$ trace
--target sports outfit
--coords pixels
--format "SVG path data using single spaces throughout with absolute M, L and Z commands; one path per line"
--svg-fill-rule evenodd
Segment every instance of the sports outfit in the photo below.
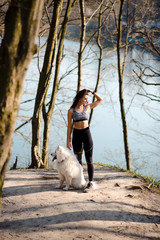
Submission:
M 93 143 L 91 133 L 89 127 L 82 129 L 75 129 L 74 127 L 73 132 L 72 143 L 74 154 L 76 155 L 79 162 L 82 166 L 82 150 L 84 147 L 86 162 L 87 162 L 88 170 L 89 181 L 92 181 L 93 179 L 94 168 L 93 163 L 93 157 L 92 159 L 93 153 Z M 75 108 L 73 108 L 73 122 L 88 120 L 88 112 L 85 106 L 83 106 L 83 111 L 80 113 L 76 112 Z

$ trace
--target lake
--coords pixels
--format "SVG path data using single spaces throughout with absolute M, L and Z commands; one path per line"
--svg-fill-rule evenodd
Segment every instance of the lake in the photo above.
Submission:
M 156 180 L 160 180 L 160 150 L 159 145 L 160 121 L 155 119 L 160 119 L 158 102 L 154 102 L 143 96 L 137 94 L 138 92 L 142 94 L 147 91 L 159 96 L 159 88 L 152 86 L 144 86 L 136 83 L 136 78 L 133 69 L 138 73 L 138 69 L 133 61 L 135 59 L 144 64 L 153 66 L 158 69 L 158 60 L 148 53 L 134 47 L 128 54 L 124 80 L 124 97 L 128 129 L 128 137 L 131 160 L 132 171 L 135 170 L 139 173 L 146 176 L 150 176 Z M 94 162 L 115 165 L 121 167 L 126 168 L 124 153 L 122 129 L 119 102 L 119 96 L 117 66 L 117 54 L 109 49 L 104 51 L 103 55 L 104 59 L 102 65 L 101 81 L 99 87 L 98 92 L 104 99 L 102 104 L 95 109 L 91 125 L 91 130 L 94 143 Z M 65 56 L 62 62 L 60 75 L 61 81 L 54 111 L 52 119 L 49 148 L 49 154 L 54 151 L 58 145 L 66 146 L 67 112 L 73 100 L 77 86 L 77 72 L 76 63 L 79 47 L 79 43 L 74 42 L 69 40 L 65 40 L 65 45 L 64 52 Z M 17 120 L 16 127 L 24 122 L 33 115 L 34 102 L 39 76 L 37 65 L 37 58 L 35 57 L 32 61 L 28 70 L 19 112 Z M 31 123 L 29 123 L 15 133 L 13 139 L 13 149 L 9 164 L 10 168 L 13 164 L 17 155 L 18 157 L 18 163 L 17 167 L 21 168 L 29 166 L 31 159 Z M 98 63 L 98 48 L 94 45 L 89 45 L 85 50 L 83 62 L 83 73 L 82 88 L 89 88 L 93 90 L 96 84 Z M 40 65 L 41 67 L 45 48 L 40 54 Z M 49 102 L 52 87 L 53 79 L 48 94 L 47 102 Z M 93 99 L 90 94 L 89 102 Z M 42 39 L 42 45 L 46 39 Z M 51 160 L 48 166 L 52 166 Z

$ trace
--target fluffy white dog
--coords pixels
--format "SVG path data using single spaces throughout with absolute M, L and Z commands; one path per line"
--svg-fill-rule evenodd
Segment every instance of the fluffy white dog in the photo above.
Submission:
M 56 187 L 61 189 L 64 182 L 66 183 L 66 186 L 62 189 L 67 190 L 68 190 L 70 186 L 77 189 L 86 187 L 86 182 L 84 178 L 83 172 L 83 168 L 82 167 L 79 163 L 75 155 L 72 154 L 71 151 L 70 151 L 66 149 L 59 145 L 55 152 L 51 154 L 53 157 L 52 161 L 56 160 L 56 167 L 59 173 L 60 177 L 60 181 L 58 186 Z

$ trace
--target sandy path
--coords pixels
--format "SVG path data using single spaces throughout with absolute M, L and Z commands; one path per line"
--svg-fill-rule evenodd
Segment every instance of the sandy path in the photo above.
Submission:
M 2 207 L 2 215 L 0 219 L 0 240 L 12 239 L 16 240 L 31 239 L 39 240 L 44 239 L 63 240 L 79 240 L 83 239 L 88 240 L 102 240 L 141 239 L 160 239 L 160 192 L 151 191 L 144 188 L 144 183 L 142 179 L 135 177 L 131 174 L 107 168 L 107 167 L 96 166 L 95 171 L 95 180 L 99 188 L 88 193 L 84 193 L 80 190 L 72 190 L 66 191 L 54 189 L 58 182 L 57 170 L 53 169 L 25 170 L 16 170 L 8 171 L 6 177 L 3 194 Z M 132 190 L 130 188 L 131 185 L 140 186 L 140 188 Z M 87 172 L 84 168 L 85 176 L 87 179 Z

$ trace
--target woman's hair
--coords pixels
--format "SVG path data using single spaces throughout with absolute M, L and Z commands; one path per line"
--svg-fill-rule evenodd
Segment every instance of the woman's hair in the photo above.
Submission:
M 73 100 L 73 102 L 71 106 L 71 108 L 76 107 L 76 106 L 81 98 L 85 96 L 86 95 L 88 95 L 88 91 L 86 89 L 82 89 L 84 90 L 79 91 L 76 95 Z

